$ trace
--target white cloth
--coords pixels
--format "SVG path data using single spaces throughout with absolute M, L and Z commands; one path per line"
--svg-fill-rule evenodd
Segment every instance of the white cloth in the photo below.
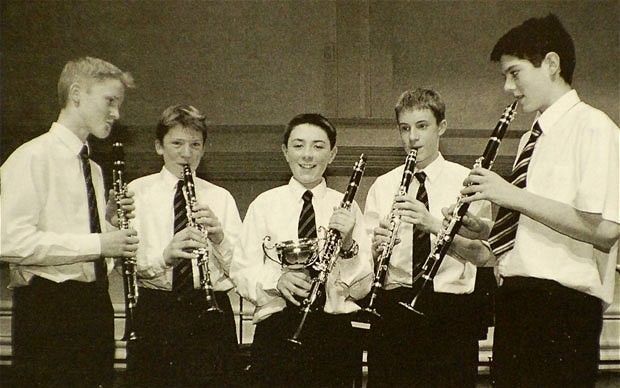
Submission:
M 99 234 L 90 233 L 89 211 L 85 182 L 79 153 L 84 144 L 74 133 L 55 121 L 48 132 L 20 146 L 5 162 L 0 169 L 2 186 L 1 205 L 1 239 L 0 244 L 1 260 L 10 263 L 11 280 L 9 287 L 28 285 L 34 275 L 59 283 L 69 280 L 95 282 L 94 260 L 99 258 L 101 251 Z M 105 222 L 105 193 L 101 167 L 90 159 L 93 184 L 95 191 L 102 230 L 113 230 L 112 226 Z M 108 270 L 112 269 L 113 261 L 108 259 Z
M 463 181 L 468 175 L 470 170 L 460 165 L 446 160 L 441 155 L 423 170 L 427 176 L 425 186 L 429 200 L 429 211 L 432 216 L 443 220 L 441 209 L 456 203 L 459 193 L 463 186 Z M 368 236 L 372 240 L 373 230 L 379 225 L 379 221 L 385 219 L 390 213 L 394 198 L 400 185 L 405 165 L 402 165 L 378 177 L 369 189 L 364 212 Z M 434 279 L 434 291 L 439 292 L 458 294 L 467 294 L 473 292 L 475 283 L 476 271 L 476 265 L 457 259 L 450 255 L 446 255 Z M 384 288 L 389 289 L 412 286 L 412 239 L 413 229 L 412 224 L 401 222 L 398 233 L 401 242 L 394 247 L 388 268 Z M 491 215 L 490 203 L 486 201 L 481 201 L 473 204 L 469 207 L 469 211 L 478 216 L 485 219 L 490 219 Z M 414 177 L 407 192 L 414 199 L 420 184 Z M 436 242 L 436 235 L 431 234 L 431 247 Z
M 620 224 L 619 203 L 619 142 L 620 132 L 617 125 L 604 113 L 581 101 L 574 89 L 559 99 L 542 114 L 537 119 L 542 131 L 533 153 L 528 170 L 526 189 L 534 194 L 570 205 L 580 211 L 599 214 L 605 219 Z M 598 297 L 608 304 L 612 302 L 614 287 L 614 275 L 618 245 L 617 241 L 609 254 L 599 251 L 590 244 L 573 239 L 521 214 L 519 221 L 514 248 L 499 258 L 498 272 L 502 276 L 525 276 L 553 280 L 567 287 Z M 519 150 L 523 147 L 529 136 L 529 132 L 522 137 Z
M 306 189 L 292 177 L 288 184 L 267 191 L 261 194 L 251 203 L 244 219 L 241 236 L 235 250 L 231 271 L 231 276 L 237 287 L 239 294 L 255 304 L 254 322 L 258 322 L 285 308 L 286 302 L 277 289 L 278 280 L 283 272 L 281 265 L 265 257 L 262 245 L 265 236 L 270 236 L 273 242 L 297 240 L 299 215 L 303 204 L 302 196 Z M 335 266 L 328 279 L 326 290 L 327 298 L 324 311 L 333 314 L 349 313 L 360 309 L 354 301 L 362 298 L 369 292 L 372 281 L 372 259 L 369 242 L 365 235 L 362 215 L 358 205 L 354 202 L 351 208 L 356 218 L 356 224 L 353 231 L 353 238 L 359 245 L 359 252 L 356 257 L 349 259 L 338 259 Z M 339 207 L 344 195 L 327 187 L 324 179 L 321 184 L 312 189 L 313 197 L 312 202 L 314 209 L 317 228 L 327 228 L 335 207 Z
M 164 167 L 160 172 L 139 178 L 129 183 L 128 189 L 134 192 L 135 210 L 136 217 L 131 222 L 138 233 L 139 241 L 137 256 L 138 282 L 141 287 L 172 291 L 173 267 L 164 263 L 163 252 L 174 235 L 174 212 L 173 203 L 178 179 Z M 212 283 L 215 291 L 228 291 L 234 287 L 228 275 L 233 250 L 241 225 L 241 221 L 235 200 L 227 190 L 202 179 L 194 176 L 195 191 L 198 202 L 206 204 L 214 213 L 221 223 L 224 233 L 224 240 L 219 244 L 209 243 L 210 251 L 209 269 Z M 193 264 L 194 288 L 200 288 L 199 275 L 195 258 Z

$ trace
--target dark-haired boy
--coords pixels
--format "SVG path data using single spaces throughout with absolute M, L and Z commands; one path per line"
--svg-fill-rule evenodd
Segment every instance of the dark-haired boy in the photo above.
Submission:
M 11 277 L 9 287 L 13 288 L 13 361 L 19 383 L 25 386 L 84 387 L 111 386 L 113 378 L 114 346 L 114 315 L 109 295 L 107 274 L 113 264 L 109 257 L 131 257 L 135 255 L 138 240 L 133 229 L 115 230 L 106 221 L 106 206 L 102 172 L 98 164 L 89 159 L 88 137 L 106 138 L 110 133 L 114 122 L 119 119 L 125 89 L 133 86 L 133 77 L 112 64 L 97 58 L 86 57 L 67 62 L 59 78 L 58 87 L 60 114 L 48 132 L 24 144 L 11 155 L 1 167 L 2 192 L 1 261 L 10 263 Z
M 296 115 L 286 127 L 281 148 L 292 174 L 289 183 L 261 193 L 249 206 L 231 268 L 231 276 L 237 286 L 239 294 L 255 304 L 254 319 L 256 326 L 252 350 L 252 369 L 259 387 L 351 387 L 353 380 L 361 370 L 361 358 L 351 325 L 351 313 L 360 309 L 356 302 L 368 293 L 372 279 L 372 266 L 369 242 L 365 237 L 361 212 L 355 201 L 349 209 L 341 208 L 342 193 L 327 187 L 323 174 L 337 153 L 335 128 L 323 115 L 312 113 Z M 296 347 L 285 340 L 292 337 L 301 320 L 299 302 L 308 296 L 311 284 L 310 272 L 304 268 L 285 267 L 268 258 L 263 248 L 263 239 L 269 235 L 274 243 L 316 237 L 319 227 L 336 229 L 341 233 L 343 243 L 339 258 L 328 278 L 325 288 L 326 300 L 319 310 L 310 314 L 301 335 L 302 347 Z
M 619 210 L 618 127 L 607 115 L 581 101 L 571 84 L 575 61 L 573 40 L 554 14 L 541 18 L 531 18 L 508 32 L 495 44 L 490 60 L 499 62 L 505 78 L 504 90 L 516 98 L 525 112 L 539 112 L 532 129 L 522 137 L 510 184 L 494 172 L 475 168 L 465 182 L 464 194 L 471 194 L 466 201 L 489 200 L 501 208 L 489 236 L 489 242 L 498 262 L 497 269 L 502 281 L 497 297 L 492 373 L 497 387 L 529 387 L 594 386 L 599 358 L 599 337 L 602 326 L 602 310 L 612 302 L 620 220 Z

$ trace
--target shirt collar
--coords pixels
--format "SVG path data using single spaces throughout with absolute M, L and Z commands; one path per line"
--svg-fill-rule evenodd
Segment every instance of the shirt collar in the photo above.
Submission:
M 302 197 L 303 193 L 307 190 L 304 186 L 293 177 L 290 178 L 288 185 L 289 189 L 291 193 L 297 200 L 302 201 Z M 325 179 L 323 178 L 321 182 L 316 186 L 310 190 L 313 194 L 313 198 L 322 198 L 326 195 L 327 188 Z
M 176 186 L 179 180 L 180 179 L 173 174 L 164 166 L 163 166 L 160 172 L 160 176 L 165 186 L 166 187 L 170 187 L 172 191 L 176 190 Z
M 432 162 L 422 170 L 415 169 L 414 172 L 416 173 L 422 171 L 424 171 L 426 175 L 426 179 L 430 182 L 433 182 L 439 175 L 444 165 L 445 160 L 442 154 L 438 152 L 438 157 Z
M 535 122 L 538 121 L 539 125 L 544 133 L 547 133 L 554 128 L 557 121 L 569 111 L 572 107 L 581 102 L 576 90 L 572 89 L 563 95 L 541 114 L 538 112 Z
M 60 139 L 62 143 L 66 145 L 72 154 L 79 155 L 82 148 L 85 144 L 89 146 L 89 154 L 90 152 L 90 147 L 88 144 L 88 142 L 84 143 L 69 129 L 65 126 L 55 121 L 50 128 L 50 132 L 52 133 Z

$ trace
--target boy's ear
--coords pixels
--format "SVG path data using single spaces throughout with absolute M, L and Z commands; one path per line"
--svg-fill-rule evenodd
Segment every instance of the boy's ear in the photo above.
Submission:
M 439 133 L 438 131 L 439 136 L 442 136 L 446 130 L 447 128 L 447 120 L 445 119 L 441 121 L 438 126 L 439 128 Z
M 553 79 L 560 74 L 561 67 L 560 66 L 560 56 L 555 52 L 548 52 L 545 57 L 544 60 L 547 64 L 547 66 L 549 70 L 549 74 L 552 79 Z
M 328 163 L 329 164 L 331 164 L 335 158 L 337 154 L 338 150 L 337 146 L 334 146 L 330 151 L 330 159 Z
M 80 98 L 81 87 L 79 83 L 75 82 L 71 84 L 69 88 L 68 99 L 75 107 L 79 106 Z
M 164 153 L 163 146 L 159 140 L 157 138 L 154 143 L 155 147 L 156 153 L 161 156 Z
M 281 147 L 281 149 L 285 158 L 288 164 L 289 159 L 288 161 L 288 151 L 287 153 L 288 149 L 287 146 L 284 144 L 282 144 Z

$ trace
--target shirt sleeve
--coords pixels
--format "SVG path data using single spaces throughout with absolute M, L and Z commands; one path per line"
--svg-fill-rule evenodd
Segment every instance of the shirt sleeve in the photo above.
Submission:
M 280 294 L 276 287 L 282 272 L 281 266 L 266 257 L 262 247 L 263 240 L 266 235 L 266 219 L 253 203 L 249 208 L 244 219 L 239 239 L 236 245 L 230 271 L 230 275 L 237 288 L 239 294 L 257 306 L 263 306 L 276 299 L 281 298 Z
M 50 180 L 55 178 L 46 159 L 36 154 L 36 150 L 23 148 L 17 150 L 4 164 L 0 170 L 0 181 L 2 185 L 2 192 L 0 196 L 1 222 L 1 261 L 23 265 L 55 266 L 91 261 L 100 256 L 101 251 L 99 234 L 73 233 L 45 230 L 43 226 L 41 216 L 47 206 L 62 206 L 62 203 L 47 203 Z
M 380 208 L 378 204 L 378 200 L 376 186 L 376 182 L 371 185 L 371 186 L 368 192 L 367 197 L 365 202 L 364 217 L 364 223 L 365 231 L 370 242 L 372 239 L 373 231 L 379 224 L 381 215 L 380 214 Z
M 168 268 L 173 268 L 165 263 L 163 256 L 163 248 L 167 245 L 168 241 L 164 242 L 160 242 L 155 236 L 149 236 L 148 220 L 149 210 L 144 210 L 149 208 L 144 201 L 144 195 L 140 189 L 133 182 L 128 185 L 128 190 L 133 191 L 134 193 L 135 218 L 131 220 L 131 226 L 136 230 L 139 239 L 138 248 L 136 255 L 137 272 L 140 278 L 147 279 L 153 279 L 162 276 Z
M 579 156 L 580 177 L 574 204 L 577 209 L 585 212 L 601 214 L 604 219 L 620 224 L 619 199 L 619 157 L 619 143 L 620 131 L 616 125 L 605 116 L 603 120 L 595 120 L 601 125 L 595 126 L 584 132 L 580 142 Z
M 353 239 L 358 243 L 359 247 L 358 253 L 355 257 L 348 259 L 338 259 L 337 264 L 334 270 L 335 274 L 336 283 L 343 287 L 345 293 L 345 297 L 358 300 L 366 296 L 370 290 L 373 279 L 373 261 L 370 244 L 370 240 L 365 227 L 362 213 L 358 205 L 354 201 L 352 210 L 355 215 L 356 223 L 353 232 Z
M 229 276 L 233 255 L 234 248 L 237 243 L 238 238 L 241 228 L 241 219 L 234 199 L 230 193 L 226 192 L 225 195 L 225 207 L 221 221 L 224 234 L 224 238 L 220 244 L 213 244 L 212 249 L 213 254 L 216 259 L 216 264 L 226 276 Z

